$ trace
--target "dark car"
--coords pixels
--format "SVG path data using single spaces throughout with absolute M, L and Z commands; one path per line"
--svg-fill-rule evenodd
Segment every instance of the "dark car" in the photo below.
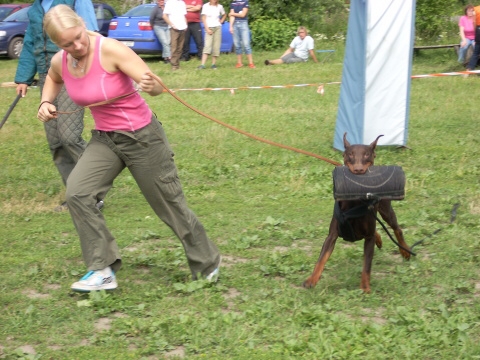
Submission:
M 2 21 L 8 16 L 16 12 L 25 7 L 27 7 L 31 5 L 32 4 L 0 4 L 0 21 Z
M 139 54 L 158 54 L 162 52 L 162 47 L 154 33 L 153 28 L 149 21 L 150 13 L 157 4 L 144 4 L 133 8 L 121 16 L 115 17 L 110 23 L 108 37 L 113 38 L 123 43 Z M 222 39 L 220 52 L 231 52 L 233 47 L 233 40 L 232 35 L 229 31 L 229 24 L 225 22 L 222 26 Z M 195 55 L 198 51 L 192 36 L 189 43 L 190 45 L 190 53 Z M 201 23 L 202 33 L 204 33 L 203 23 Z
M 10 58 L 15 59 L 19 57 L 23 46 L 23 39 L 29 23 L 28 14 L 29 7 L 26 7 L 12 14 L 0 22 L 0 54 L 7 54 Z M 108 36 L 108 28 L 111 19 L 116 16 L 115 10 L 109 5 L 101 3 L 94 3 L 95 12 L 100 33 L 104 36 Z

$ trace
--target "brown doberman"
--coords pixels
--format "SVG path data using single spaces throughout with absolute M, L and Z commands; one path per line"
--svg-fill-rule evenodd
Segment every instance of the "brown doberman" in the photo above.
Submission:
M 404 239 L 402 231 L 397 221 L 396 215 L 391 205 L 391 200 L 381 199 L 373 207 L 372 211 L 368 211 L 362 216 L 348 220 L 354 233 L 355 240 L 365 239 L 364 246 L 364 260 L 360 288 L 366 293 L 370 293 L 370 277 L 375 243 L 379 249 L 382 247 L 382 241 L 380 236 L 376 230 L 376 213 L 378 211 L 383 219 L 394 231 L 395 236 L 398 242 L 401 255 L 408 260 L 411 254 L 405 249 L 410 249 Z M 365 174 L 368 168 L 374 164 L 375 155 L 375 150 L 378 140 L 382 135 L 378 136 L 370 145 L 350 145 L 346 137 L 347 133 L 345 133 L 343 138 L 345 150 L 343 154 L 344 164 L 353 173 L 359 175 Z M 339 236 L 338 223 L 336 216 L 333 216 L 329 228 L 329 233 L 322 247 L 319 258 L 311 275 L 302 285 L 306 288 L 311 288 L 315 286 L 319 280 L 326 264 L 334 249 L 336 241 Z M 346 211 L 360 205 L 362 201 L 356 200 L 349 200 L 345 201 L 339 201 L 339 206 L 342 211 Z

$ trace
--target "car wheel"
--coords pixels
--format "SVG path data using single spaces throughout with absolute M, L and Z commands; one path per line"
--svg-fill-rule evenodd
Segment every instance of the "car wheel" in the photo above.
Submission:
M 11 59 L 15 59 L 19 58 L 23 47 L 23 37 L 15 37 L 10 41 L 8 49 L 8 55 Z

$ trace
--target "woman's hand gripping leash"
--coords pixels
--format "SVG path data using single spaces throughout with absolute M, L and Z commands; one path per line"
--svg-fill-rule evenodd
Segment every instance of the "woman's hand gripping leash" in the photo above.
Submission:
M 37 117 L 41 122 L 45 123 L 55 118 L 57 118 L 57 112 L 56 107 L 52 102 L 48 101 L 42 101 L 38 109 Z

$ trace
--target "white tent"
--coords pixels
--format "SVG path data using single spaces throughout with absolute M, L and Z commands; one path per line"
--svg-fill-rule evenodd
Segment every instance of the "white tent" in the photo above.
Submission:
M 349 143 L 355 144 L 369 144 L 379 135 L 385 135 L 379 139 L 378 145 L 406 145 L 408 128 L 411 70 L 414 35 L 415 13 L 415 0 L 351 0 L 346 46 L 336 127 L 334 138 L 334 147 L 343 151 L 343 134 L 347 131 Z

